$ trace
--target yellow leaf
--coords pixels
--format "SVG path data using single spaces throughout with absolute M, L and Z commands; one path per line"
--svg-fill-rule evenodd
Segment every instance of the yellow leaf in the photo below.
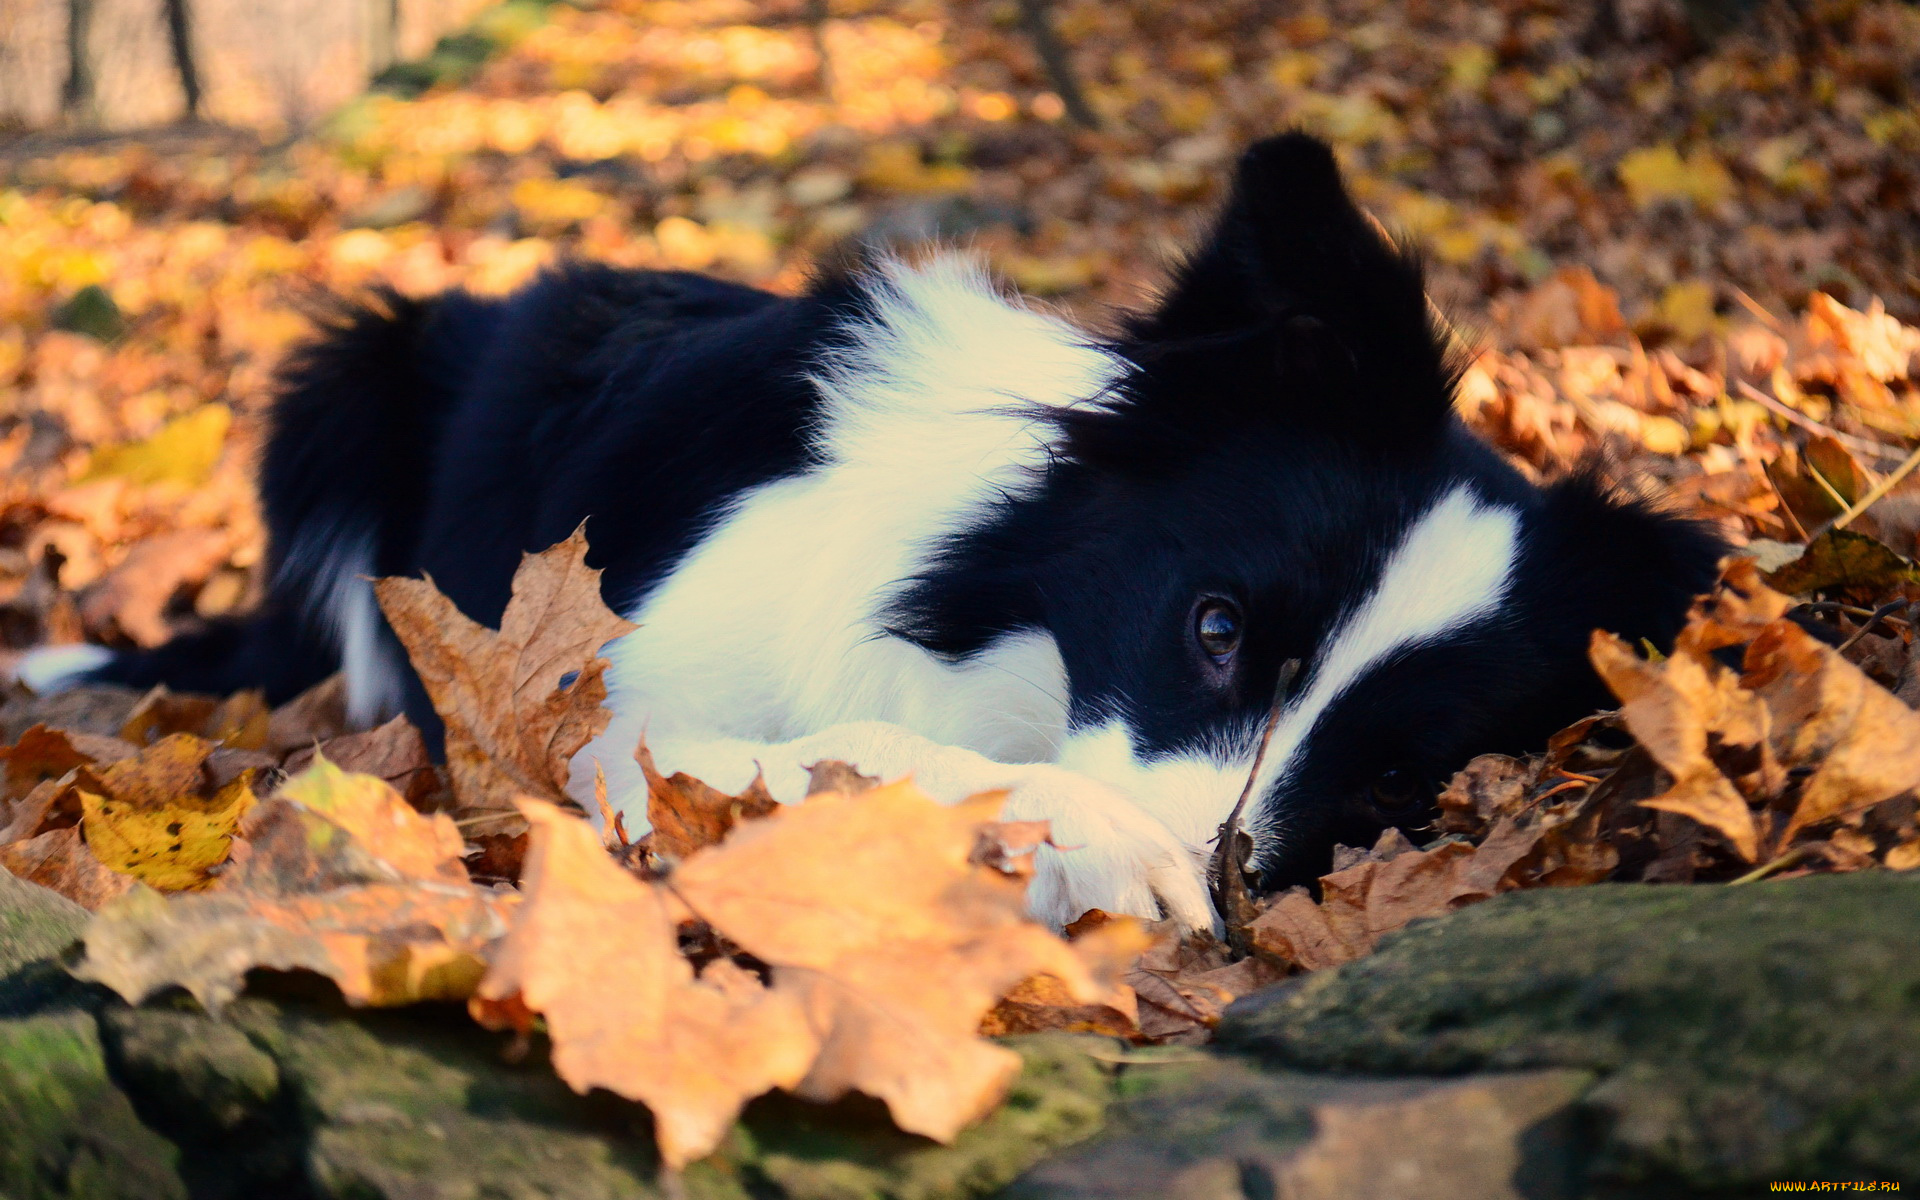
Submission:
M 1719 319 L 1714 310 L 1714 288 L 1709 282 L 1695 280 L 1676 283 L 1665 289 L 1657 305 L 1657 314 L 1660 321 L 1670 327 L 1681 340 L 1691 341 L 1714 332 L 1719 327 Z
M 923 161 L 919 147 L 908 141 L 891 141 L 876 144 L 867 150 L 860 174 L 861 183 L 876 190 L 905 193 L 922 193 L 964 191 L 972 183 L 973 173 L 966 168 L 953 165 L 930 166 Z
M 194 488 L 206 483 L 220 457 L 231 421 L 231 411 L 222 404 L 208 404 L 171 420 L 148 439 L 97 450 L 79 482 L 108 477 L 121 477 L 139 485 L 170 481 Z
M 1711 150 L 1701 146 L 1684 157 L 1670 144 L 1634 150 L 1623 157 L 1617 168 L 1618 176 L 1637 208 L 1647 208 L 1668 201 L 1688 201 L 1700 209 L 1715 208 L 1732 197 L 1735 186 L 1735 180 Z
M 346 772 L 325 757 L 317 754 L 310 768 L 281 785 L 278 797 L 301 805 L 347 831 L 372 853 L 408 878 L 425 880 L 438 878 L 459 884 L 468 881 L 461 859 L 466 849 L 457 827 L 446 813 L 420 814 L 386 781 L 373 775 Z
M 515 185 L 512 192 L 513 207 L 530 223 L 543 229 L 561 229 L 597 216 L 607 207 L 608 199 L 597 191 L 576 181 L 529 177 Z
M 1496 65 L 1496 58 L 1491 49 L 1483 45 L 1468 43 L 1456 47 L 1448 53 L 1446 63 L 1448 88 L 1454 91 L 1476 94 L 1484 90 Z
M 211 885 L 211 868 L 227 859 L 235 826 L 255 802 L 248 776 L 241 776 L 210 798 L 196 794 L 201 765 L 213 749 L 210 743 L 190 735 L 176 733 L 144 751 L 137 757 L 102 769 L 97 776 L 84 775 L 80 788 L 83 832 L 89 849 L 104 865 L 167 891 L 197 890 Z

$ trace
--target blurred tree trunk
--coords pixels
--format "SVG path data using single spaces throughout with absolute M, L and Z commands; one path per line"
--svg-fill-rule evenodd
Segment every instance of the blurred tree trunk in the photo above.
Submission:
M 829 16 L 828 0 L 806 0 L 805 14 L 815 45 L 818 64 L 816 82 L 822 94 L 830 99 L 833 92 L 833 74 L 830 54 L 825 32 L 825 26 Z
M 399 59 L 398 46 L 401 22 L 401 0 L 367 0 L 368 40 L 368 79 L 375 79 Z
M 90 43 L 96 0 L 67 0 L 68 24 L 67 33 L 68 71 L 62 94 L 62 113 L 70 122 L 91 123 L 96 109 L 96 87 Z
M 1019 0 L 1022 19 L 1054 89 L 1063 102 L 1068 116 L 1077 124 L 1090 129 L 1099 127 L 1099 119 L 1086 100 L 1073 69 L 1069 50 L 1052 25 L 1050 0 Z
M 173 61 L 184 96 L 185 116 L 189 119 L 197 119 L 200 114 L 202 87 L 193 51 L 192 40 L 192 20 L 189 6 L 190 0 L 163 0 L 169 41 Z

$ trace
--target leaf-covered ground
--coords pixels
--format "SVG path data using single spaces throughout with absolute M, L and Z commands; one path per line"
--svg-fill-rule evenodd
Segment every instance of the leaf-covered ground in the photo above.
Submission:
M 824 25 L 799 4 L 658 0 L 585 6 L 510 4 L 482 19 L 487 60 L 442 56 L 299 138 L 206 129 L 103 141 L 0 140 L 0 647 L 80 640 L 149 644 L 258 595 L 261 535 L 249 483 L 275 360 L 304 329 L 299 304 L 320 289 L 510 289 L 559 254 L 707 270 L 787 289 L 841 239 L 965 239 L 1022 287 L 1091 321 L 1140 298 L 1205 215 L 1238 144 L 1294 123 L 1332 138 L 1374 213 L 1428 250 L 1437 297 L 1476 352 L 1458 401 L 1464 416 L 1527 470 L 1545 478 L 1592 459 L 1718 524 L 1751 555 L 1699 609 L 1670 657 L 1597 636 L 1592 655 L 1622 709 L 1572 728 L 1532 760 L 1478 759 L 1447 789 L 1433 839 L 1348 849 L 1317 890 L 1231 905 L 1229 938 L 1174 940 L 1095 912 L 1058 939 L 1019 917 L 1022 864 L 1046 831 L 994 822 L 989 802 L 947 810 L 829 764 L 814 800 L 788 811 L 648 768 L 655 832 L 638 842 L 561 812 L 568 756 L 604 726 L 592 651 L 617 630 L 573 541 L 532 559 L 516 587 L 569 601 L 495 631 L 450 619 L 430 585 L 393 580 L 380 593 L 452 733 L 443 769 L 405 723 L 347 733 L 332 684 L 272 713 L 254 696 L 10 695 L 1 710 L 0 864 L 98 910 L 85 970 L 133 999 L 176 983 L 217 1005 L 255 964 L 323 973 L 357 1004 L 465 998 L 483 1024 L 523 1032 L 543 1021 L 562 1077 L 647 1102 L 670 1162 L 703 1154 L 744 1100 L 767 1088 L 880 1096 L 903 1127 L 941 1138 L 994 1102 L 1012 1067 L 986 1035 L 1066 1027 L 1149 1041 L 1202 1039 L 1227 1001 L 1272 980 L 1365 956 L 1387 931 L 1510 889 L 1622 880 L 1729 885 L 1773 874 L 1920 867 L 1920 662 L 1915 662 L 1920 438 L 1920 10 L 1898 2 L 1761 7 L 1741 31 L 1705 48 L 1659 0 L 1598 5 L 1332 2 L 1060 3 L 1054 14 L 1100 128 L 1069 122 L 1009 2 L 834 4 Z M 518 689 L 462 689 L 504 650 L 538 641 L 567 663 Z M 887 889 L 846 888 L 884 871 L 901 877 Z

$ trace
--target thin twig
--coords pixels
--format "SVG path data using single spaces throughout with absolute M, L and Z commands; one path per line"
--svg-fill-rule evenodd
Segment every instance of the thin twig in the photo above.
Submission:
M 1745 381 L 1740 381 L 1736 384 L 1742 395 L 1789 421 L 1811 432 L 1829 437 L 1852 449 L 1886 459 L 1897 458 L 1902 454 L 1899 449 L 1874 440 L 1845 433 L 1811 418 L 1757 389 Z
M 1796 865 L 1807 857 L 1810 852 L 1806 846 L 1799 846 L 1791 849 L 1759 867 L 1729 882 L 1728 886 L 1736 886 L 1756 882 L 1787 868 Z
M 1920 464 L 1920 449 L 1915 449 L 1899 466 L 1832 522 L 1831 528 L 1842 529 L 1888 493 Z
M 1051 21 L 1050 0 L 1020 0 L 1019 9 L 1028 34 L 1056 93 L 1062 101 L 1067 115 L 1078 125 L 1087 129 L 1099 129 L 1100 120 L 1086 99 L 1074 70 L 1070 51 Z
M 1781 514 L 1803 543 L 1811 539 L 1805 527 L 1793 512 L 1771 471 L 1763 470 L 1762 474 L 1779 502 Z
M 1227 924 L 1229 945 L 1243 952 L 1247 948 L 1234 945 L 1241 906 L 1250 904 L 1239 854 L 1240 820 L 1255 787 L 1282 710 L 1301 668 L 1300 659 L 1289 659 L 1282 664 L 1277 679 L 1273 699 L 1247 780 L 1232 810 L 1215 834 L 1216 848 L 1210 863 L 1215 904 L 1220 916 Z
M 1909 602 L 1903 598 L 1880 606 L 1864 621 L 1863 625 L 1836 648 L 1836 652 L 1844 653 L 1896 611 L 1905 607 Z
M 1811 461 L 1807 461 L 1803 464 L 1816 483 L 1824 490 L 1828 497 L 1838 505 L 1844 512 L 1849 506 L 1849 502 Z
M 1813 612 L 1841 614 L 1862 619 L 1873 617 L 1875 611 L 1866 608 L 1832 601 L 1809 601 L 1796 606 Z M 1905 621 L 1895 618 L 1883 618 L 1891 623 L 1906 625 Z
M 1742 289 L 1733 288 L 1734 298 L 1776 333 L 1786 334 L 1786 328 L 1779 320 Z

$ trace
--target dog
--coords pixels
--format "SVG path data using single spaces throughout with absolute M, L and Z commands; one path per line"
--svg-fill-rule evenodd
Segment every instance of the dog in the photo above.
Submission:
M 344 668 L 351 719 L 363 724 L 403 710 L 436 739 L 439 725 L 373 599 L 369 577 L 426 573 L 470 618 L 497 625 L 520 554 L 559 542 L 584 520 L 607 602 L 640 627 L 608 646 L 611 725 L 573 764 L 576 784 L 601 766 L 629 828 L 645 828 L 645 785 L 632 755 L 643 733 L 661 766 L 737 791 L 760 770 L 783 802 L 805 793 L 805 764 L 836 758 L 888 777 L 909 773 L 939 800 L 1009 787 L 1008 817 L 1052 822 L 1029 893 L 1034 913 L 1057 927 L 1092 908 L 1215 927 L 1207 862 L 1238 799 L 1260 887 L 1305 883 L 1328 868 L 1332 847 L 1429 826 L 1439 784 L 1478 752 L 1524 750 L 1607 700 L 1584 655 L 1594 628 L 1668 645 L 1723 550 L 1713 532 L 1585 476 L 1536 487 L 1462 426 L 1451 405 L 1460 364 L 1426 297 L 1421 267 L 1355 205 L 1325 144 L 1296 132 L 1255 143 L 1238 162 L 1223 211 L 1153 305 L 1101 338 L 1007 296 L 965 258 L 874 259 L 825 273 L 791 298 L 693 274 L 563 265 L 506 299 L 394 297 L 344 311 L 286 365 L 260 474 L 272 581 L 260 611 L 140 653 L 69 647 L 30 656 L 22 678 L 42 690 L 83 680 L 216 693 L 261 686 L 275 703 Z

